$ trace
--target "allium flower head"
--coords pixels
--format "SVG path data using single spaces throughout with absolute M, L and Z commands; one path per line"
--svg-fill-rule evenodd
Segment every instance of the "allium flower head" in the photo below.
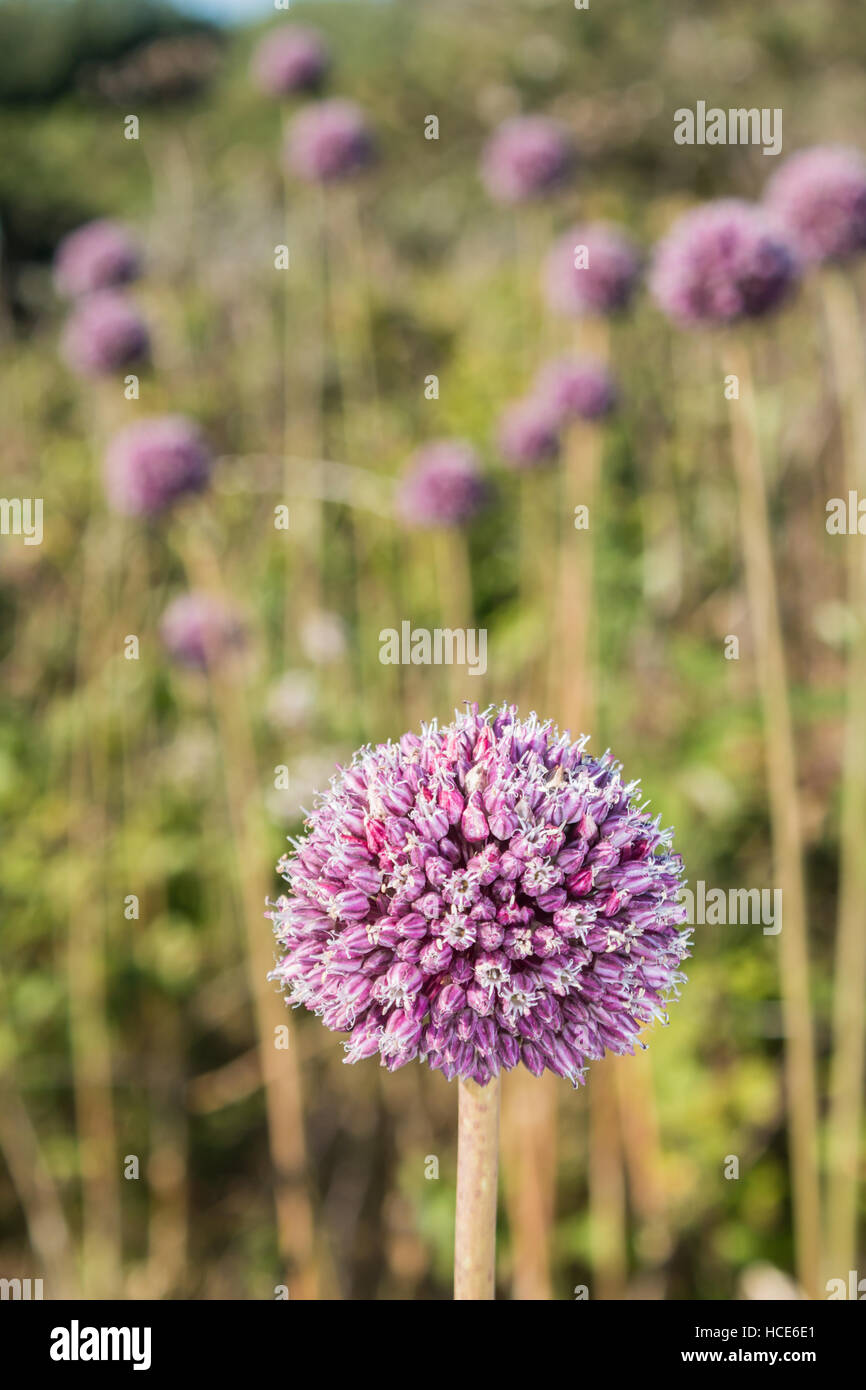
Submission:
M 544 285 L 549 306 L 556 313 L 568 316 L 609 315 L 628 308 L 639 278 L 640 262 L 634 243 L 622 230 L 606 222 L 575 227 L 556 242 L 548 256 L 544 271 Z
M 364 748 L 335 777 L 306 821 L 306 834 L 277 866 L 290 887 L 270 911 L 281 956 L 274 973 L 293 1004 L 303 1004 L 333 1030 L 349 1032 L 346 1062 L 378 1054 L 391 1071 L 416 1058 L 452 1077 L 470 1078 L 481 1084 L 522 1062 L 537 1076 L 547 1069 L 579 1083 L 589 1060 L 633 1051 L 642 1030 L 678 993 L 689 935 L 678 930 L 686 911 L 677 901 L 683 864 L 671 850 L 671 837 L 635 803 L 637 784 L 624 784 L 619 764 L 607 753 L 597 760 L 549 724 L 506 707 L 480 715 L 475 707 L 442 729 L 434 722 L 394 743 Z
M 803 259 L 810 262 L 839 261 L 848 259 L 866 250 L 866 160 L 858 150 L 841 146 L 823 146 L 799 152 L 784 162 L 768 184 L 765 197 L 766 206 L 779 220 Z
M 406 524 L 413 527 L 456 526 L 468 521 L 482 508 L 488 496 L 488 489 L 482 474 L 479 458 L 470 444 L 460 439 L 443 439 L 427 445 L 413 453 L 398 489 L 397 510 Z
M 160 625 L 160 633 L 163 643 L 171 658 L 181 665 L 202 671 L 212 669 L 246 645 L 247 635 L 245 623 L 239 610 L 219 597 L 204 592 L 195 591 L 179 596 L 170 603 L 163 615 Z
M 115 510 L 126 515 L 155 515 L 165 510 L 183 495 L 202 491 L 208 483 L 212 463 L 210 451 L 198 427 L 193 421 L 181 416 L 168 416 L 142 420 L 124 428 L 111 440 L 106 454 L 104 470 L 106 489 L 110 503 Z
M 149 354 L 150 342 L 147 326 L 133 305 L 121 294 L 112 290 L 102 290 L 82 298 L 73 311 L 65 327 L 62 339 L 62 353 L 71 368 L 82 375 L 94 376 L 105 375 L 146 359 Z
M 315 91 L 320 87 L 330 66 L 330 56 L 324 40 L 317 30 L 299 26 L 291 26 L 273 32 L 264 38 L 254 53 L 252 71 L 259 86 L 268 96 L 281 97 L 297 92 Z
M 650 289 L 659 306 L 673 321 L 685 327 L 721 325 L 760 316 L 776 308 L 788 296 L 797 281 L 798 267 L 793 247 L 762 209 L 745 201 L 731 199 L 713 202 L 683 215 L 656 249 L 650 279 Z
M 375 157 L 375 143 L 364 112 L 353 102 L 341 99 L 332 99 L 307 106 L 295 116 L 290 126 L 286 159 L 293 172 L 308 181 L 323 182 L 344 179 L 361 171 L 371 164 Z
M 490 196 L 500 202 L 515 203 L 543 196 L 562 184 L 574 164 L 574 152 L 568 131 L 557 122 L 542 116 L 524 116 L 510 119 L 502 123 L 487 142 L 482 157 L 481 172 L 482 180 Z
M 66 297 L 72 298 L 98 290 L 123 285 L 137 278 L 140 273 L 140 254 L 128 231 L 120 224 L 105 218 L 83 225 L 64 238 L 57 250 L 54 263 L 54 280 L 58 292 Z
M 501 415 L 498 427 L 498 446 L 505 460 L 516 469 L 528 469 L 546 465 L 557 458 L 560 448 L 560 418 L 549 401 L 538 396 L 528 396 L 507 406 Z
M 538 373 L 533 393 L 547 403 L 555 418 L 563 425 L 574 418 L 589 421 L 599 420 L 610 414 L 616 406 L 618 393 L 613 377 L 603 364 L 591 358 L 560 358 L 545 364 Z

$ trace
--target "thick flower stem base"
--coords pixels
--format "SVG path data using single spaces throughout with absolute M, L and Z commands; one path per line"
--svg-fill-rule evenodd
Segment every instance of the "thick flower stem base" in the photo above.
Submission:
M 467 1079 L 459 1081 L 458 1119 L 458 1159 L 455 1240 L 454 1300 L 490 1301 L 494 1298 L 500 1081 L 497 1077 L 483 1087 Z

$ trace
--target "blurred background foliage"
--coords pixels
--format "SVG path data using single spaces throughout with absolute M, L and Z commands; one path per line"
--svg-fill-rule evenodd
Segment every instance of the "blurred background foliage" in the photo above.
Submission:
M 840 0 L 599 2 L 582 13 L 554 0 L 293 4 L 290 20 L 316 24 L 335 50 L 332 88 L 364 105 L 378 134 L 382 159 L 355 195 L 322 205 L 280 172 L 281 111 L 251 84 L 248 61 L 262 26 L 229 32 L 140 0 L 11 0 L 0 5 L 0 207 L 4 495 L 45 497 L 45 543 L 0 539 L 0 792 L 4 915 L 0 1032 L 7 1119 L 0 1133 L 0 1274 L 47 1276 L 46 1293 L 263 1298 L 294 1272 L 274 1228 L 273 1179 L 245 938 L 246 903 L 278 888 L 268 870 L 337 760 L 480 691 L 452 688 L 446 672 L 380 668 L 376 634 L 383 625 L 435 625 L 440 604 L 426 541 L 409 541 L 354 494 L 384 486 L 419 442 L 464 434 L 485 453 L 498 497 L 469 535 L 477 623 L 490 629 L 491 659 L 481 699 L 545 698 L 532 673 L 555 661 L 543 592 L 531 603 L 517 584 L 519 494 L 492 444 L 496 415 L 567 333 L 541 312 L 537 267 L 552 235 L 577 217 L 617 220 L 647 249 L 680 209 L 703 197 L 759 195 L 772 163 L 758 148 L 675 146 L 672 111 L 682 105 L 782 107 L 785 151 L 838 139 L 866 150 L 866 10 Z M 691 883 L 771 887 L 763 749 L 744 597 L 721 373 L 709 341 L 675 336 L 645 299 L 611 333 L 624 408 L 606 436 L 597 540 L 597 750 L 610 744 L 677 834 Z M 685 996 L 628 1083 L 609 1157 L 622 1182 L 601 1247 L 590 1222 L 588 1094 L 560 1085 L 551 1297 L 594 1283 L 600 1261 L 614 1297 L 737 1298 L 764 1266 L 793 1269 L 781 1055 L 777 939 L 754 926 L 699 927 Z M 836 894 L 837 789 L 846 613 L 841 549 L 824 532 L 824 500 L 842 493 L 836 418 L 816 308 L 808 291 L 756 336 L 762 432 L 777 443 L 768 475 L 798 736 L 821 1093 L 825 1093 Z M 292 1048 L 301 1065 L 317 1289 L 340 1298 L 448 1298 L 454 1179 L 455 1088 L 416 1066 L 389 1077 L 371 1062 L 342 1068 L 340 1042 L 311 1017 L 291 1015 Z M 56 354 L 63 313 L 51 287 L 50 257 L 65 232 L 103 214 L 128 221 L 146 247 L 147 275 L 133 291 L 153 330 L 154 365 L 134 406 L 116 383 L 83 389 Z M 107 515 L 98 478 L 103 442 L 133 411 L 195 415 L 222 458 L 211 497 L 167 526 L 134 526 Z M 243 603 L 255 640 L 229 695 L 254 747 L 253 763 L 236 758 L 205 680 L 170 671 L 156 636 L 164 603 L 184 586 L 185 529 L 212 548 L 225 590 Z M 566 121 L 583 156 L 572 187 L 548 206 L 513 215 L 487 201 L 476 172 L 487 132 L 508 115 L 537 108 Z M 289 538 L 272 526 L 283 452 L 363 470 L 323 512 L 293 506 Z M 238 789 L 261 818 L 261 867 L 230 854 Z M 273 690 L 287 671 L 312 695 L 287 718 Z M 515 1289 L 511 1218 L 503 1203 L 501 1297 Z M 315 629 L 325 615 L 339 615 L 341 637 L 323 654 Z M 287 241 L 293 260 L 285 285 L 273 268 L 274 246 Z M 725 634 L 741 635 L 741 660 L 723 660 Z M 141 635 L 140 660 L 123 660 L 126 634 Z M 122 138 L 127 113 L 140 115 L 140 140 Z M 422 139 L 427 114 L 440 116 L 439 142 Z M 122 1177 L 127 1154 L 140 1156 L 141 1180 Z M 275 790 L 273 769 L 289 766 L 290 791 Z M 428 373 L 442 382 L 439 401 L 423 397 Z M 140 919 L 124 919 L 126 895 L 139 896 Z M 740 1157 L 740 1179 L 725 1180 L 727 1155 Z

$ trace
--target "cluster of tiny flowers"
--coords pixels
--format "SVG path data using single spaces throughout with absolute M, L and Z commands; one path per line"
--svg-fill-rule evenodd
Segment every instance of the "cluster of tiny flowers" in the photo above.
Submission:
M 416 451 L 410 459 L 397 493 L 397 509 L 404 522 L 412 527 L 454 526 L 467 522 L 482 508 L 488 497 L 488 491 L 476 452 L 465 440 L 452 439 L 436 441 Z
M 623 783 L 620 766 L 608 753 L 597 759 L 534 714 L 522 720 L 512 706 L 481 714 L 474 707 L 442 729 L 433 723 L 395 743 L 365 748 L 333 780 L 306 822 L 307 834 L 277 866 L 291 890 L 269 906 L 281 957 L 273 973 L 292 1003 L 316 1012 L 330 1029 L 349 1032 L 346 1062 L 378 1055 L 391 1071 L 417 1058 L 447 1075 L 485 1082 L 522 1062 L 536 1076 L 548 1069 L 578 1085 L 590 1060 L 633 1051 L 642 1031 L 678 993 L 689 934 L 678 930 L 686 912 L 678 901 L 683 863 L 671 850 L 671 836 L 635 802 L 637 785 Z
M 182 416 L 166 416 L 139 421 L 124 428 L 114 436 L 107 449 L 104 468 L 106 490 L 112 509 L 126 515 L 154 516 L 164 511 L 183 495 L 202 491 L 208 484 L 212 464 L 211 453 L 201 432 L 194 422 Z
M 67 322 L 62 336 L 62 352 L 69 366 L 77 373 L 87 376 L 102 376 L 148 359 L 150 344 L 148 329 L 138 312 L 123 295 L 113 290 L 100 290 L 82 298 Z
M 862 253 L 866 248 L 866 161 L 857 149 L 836 146 L 814 148 L 797 153 L 785 162 L 768 184 L 764 202 L 789 234 L 802 258 L 809 262 L 843 261 Z
M 330 66 L 330 55 L 322 36 L 315 30 L 298 26 L 293 26 L 268 35 L 261 43 L 254 54 L 252 69 L 254 77 L 262 91 L 271 96 L 282 97 L 298 92 L 316 91 L 322 84 Z
M 515 469 L 524 470 L 536 468 L 555 461 L 560 454 L 562 432 L 577 419 L 595 423 L 610 415 L 617 404 L 618 394 L 613 378 L 603 365 L 590 358 L 561 358 L 545 364 L 537 374 L 530 394 L 506 407 L 500 418 L 498 429 L 498 447 L 505 461 Z
M 674 322 L 685 327 L 722 325 L 761 316 L 777 307 L 790 293 L 798 279 L 798 261 L 791 243 L 763 209 L 744 201 L 726 198 L 684 214 L 656 250 L 650 277 L 650 289 L 659 306 Z
M 286 156 L 289 168 L 301 178 L 314 182 L 327 182 L 344 179 L 360 172 L 370 165 L 375 157 L 375 145 L 371 130 L 362 109 L 351 101 L 335 98 L 304 107 L 294 118 L 290 126 Z
M 568 132 L 556 122 L 541 116 L 515 117 L 503 123 L 488 141 L 482 156 L 481 173 L 483 183 L 490 196 L 500 202 L 515 203 L 540 197 L 561 185 L 573 166 L 574 153 Z
M 247 640 L 246 626 L 238 609 L 215 595 L 195 591 L 175 597 L 164 612 L 160 626 L 160 633 L 164 646 L 173 660 L 186 667 L 201 671 L 212 670 L 233 653 L 243 648 Z
M 106 219 L 100 219 L 84 225 L 65 237 L 58 247 L 54 263 L 54 280 L 58 292 L 69 299 L 101 290 L 126 284 L 137 278 L 140 272 L 140 257 L 138 249 L 130 235 L 122 225 Z
M 547 258 L 544 270 L 544 287 L 549 307 L 555 312 L 566 316 L 609 315 L 625 310 L 631 301 L 640 277 L 640 263 L 637 251 L 631 239 L 617 227 L 603 222 L 574 228 L 555 243 Z
M 560 450 L 560 421 L 546 400 L 532 396 L 527 396 L 508 405 L 502 413 L 498 427 L 498 447 L 505 461 L 513 467 L 520 470 L 536 468 L 552 462 L 557 458 Z
M 594 421 L 604 418 L 614 411 L 618 398 L 618 392 L 612 376 L 603 364 L 591 358 L 558 358 L 544 365 L 537 375 L 533 390 L 536 396 L 547 403 L 548 407 L 561 426 L 575 419 Z

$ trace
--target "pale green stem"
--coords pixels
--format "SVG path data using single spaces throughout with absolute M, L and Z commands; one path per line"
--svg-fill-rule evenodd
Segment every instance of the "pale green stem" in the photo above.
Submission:
M 470 1080 L 460 1080 L 458 1084 L 458 1159 L 455 1234 L 454 1300 L 459 1301 L 489 1301 L 494 1299 L 495 1280 L 496 1227 L 500 1082 L 494 1077 L 483 1087 Z
M 846 548 L 848 604 L 853 629 L 847 667 L 845 724 L 841 768 L 839 895 L 834 992 L 833 1043 L 827 1135 L 827 1227 L 826 1274 L 844 1279 L 856 1262 L 860 1142 L 866 1062 L 866 800 L 866 541 L 857 534 L 840 540 Z M 866 363 L 863 345 L 863 325 L 853 286 L 840 272 L 826 272 L 823 288 L 828 337 L 841 418 L 846 488 L 866 496 Z
M 444 628 L 466 630 L 472 626 L 474 610 L 471 573 L 467 539 L 464 531 L 456 527 L 442 527 L 435 530 L 433 537 L 435 571 L 441 619 Z M 474 675 L 469 677 L 468 668 L 461 668 L 455 664 L 448 668 L 447 677 L 450 704 L 458 710 L 465 699 L 476 700 L 483 705 L 482 690 L 485 678 Z
M 737 480 L 747 593 L 763 715 L 772 842 L 776 882 L 782 893 L 785 923 L 778 939 L 785 1046 L 784 1057 L 797 1277 L 809 1297 L 817 1294 L 820 1253 L 820 1201 L 817 1146 L 817 1106 L 813 1023 L 810 997 L 806 899 L 794 739 L 766 493 L 760 453 L 753 380 L 748 349 L 733 336 L 727 343 L 725 372 L 739 379 L 739 400 L 731 403 L 734 467 Z
M 278 1246 L 288 1271 L 290 1295 L 304 1299 L 317 1299 L 319 1292 L 313 1213 L 307 1186 L 307 1165 L 302 1086 L 296 1039 L 285 1004 L 268 976 L 274 964 L 273 942 L 263 918 L 265 900 L 270 894 L 272 875 L 263 849 L 267 844 L 248 695 L 238 673 L 215 666 L 210 675 L 210 687 L 219 735 L 242 916 L 246 939 L 249 986 L 256 1017 L 262 1078 L 264 1084 L 270 1148 L 274 1172 Z M 223 593 L 224 581 L 215 549 L 205 531 L 205 524 L 188 527 L 180 543 L 191 584 L 211 593 Z M 288 1028 L 288 1047 L 276 1046 Z

